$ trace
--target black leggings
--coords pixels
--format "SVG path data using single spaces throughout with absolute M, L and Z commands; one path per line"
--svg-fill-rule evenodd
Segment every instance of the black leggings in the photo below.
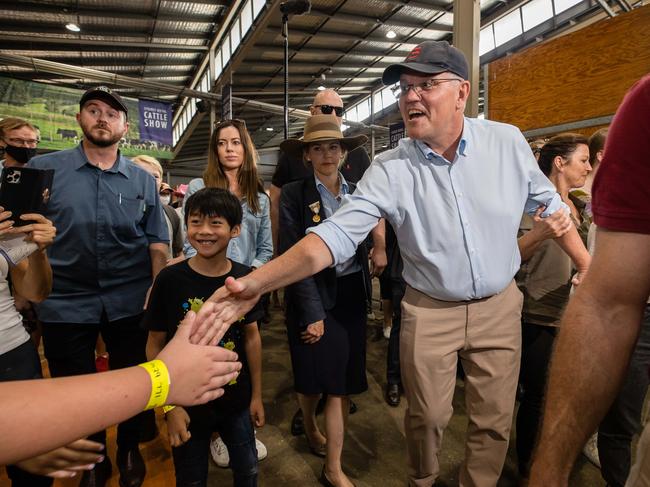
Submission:
M 545 326 L 523 323 L 522 336 L 522 350 L 520 376 L 519 381 L 523 388 L 516 420 L 516 444 L 519 472 L 524 477 L 528 477 L 531 458 L 538 432 L 542 415 L 543 401 L 546 388 L 548 370 L 557 328 L 549 326 Z

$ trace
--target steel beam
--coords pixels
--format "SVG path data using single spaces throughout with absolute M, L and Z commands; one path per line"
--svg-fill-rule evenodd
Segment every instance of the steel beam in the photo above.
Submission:
M 3 45 L 3 49 L 20 50 L 34 50 L 34 45 L 63 45 L 84 46 L 100 46 L 108 50 L 143 49 L 188 52 L 204 52 L 208 50 L 208 46 L 190 46 L 182 44 L 176 44 L 120 41 L 110 40 L 82 39 L 38 36 L 8 35 L 0 35 L 0 41 Z M 8 46 L 8 43 L 26 44 L 24 47 Z

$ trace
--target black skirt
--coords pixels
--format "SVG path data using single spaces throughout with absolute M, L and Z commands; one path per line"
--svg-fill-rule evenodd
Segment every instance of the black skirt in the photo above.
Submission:
M 367 391 L 366 366 L 366 301 L 362 273 L 360 272 L 337 278 L 337 295 L 335 308 L 327 311 L 324 323 L 324 333 L 320 340 L 314 344 L 305 344 L 300 337 L 301 328 L 292 324 L 287 323 L 289 342 L 294 378 L 295 391 L 304 394 L 317 394 L 324 393 L 336 395 L 351 395 Z

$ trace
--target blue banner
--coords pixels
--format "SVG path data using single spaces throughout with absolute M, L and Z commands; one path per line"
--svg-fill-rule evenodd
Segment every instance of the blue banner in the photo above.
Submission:
M 158 144 L 163 147 L 172 145 L 172 110 L 170 104 L 160 102 L 145 100 L 139 100 L 139 116 L 140 138 L 143 141 L 148 141 L 151 143 Z
M 405 127 L 403 122 L 398 122 L 389 126 L 389 147 L 390 149 L 394 148 L 398 146 L 399 140 L 405 137 Z

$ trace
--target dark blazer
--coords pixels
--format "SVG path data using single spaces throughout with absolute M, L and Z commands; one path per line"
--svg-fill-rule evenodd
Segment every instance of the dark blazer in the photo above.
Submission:
M 313 227 L 325 220 L 324 206 L 312 175 L 302 180 L 289 183 L 283 186 L 280 201 L 280 215 L 278 248 L 280 255 L 304 237 L 307 228 Z M 285 292 L 287 310 L 286 314 L 287 320 L 290 324 L 305 328 L 310 324 L 326 318 L 325 311 L 333 308 L 336 304 L 337 286 L 337 280 L 335 268 L 331 267 L 323 270 L 313 276 L 288 286 Z M 371 300 L 372 292 L 368 262 L 368 252 L 365 242 L 359 245 L 356 252 L 356 258 L 361 267 L 364 279 L 364 292 L 367 303 Z M 320 222 L 313 222 L 314 214 L 309 205 L 320 201 Z M 351 193 L 357 186 L 348 182 Z

